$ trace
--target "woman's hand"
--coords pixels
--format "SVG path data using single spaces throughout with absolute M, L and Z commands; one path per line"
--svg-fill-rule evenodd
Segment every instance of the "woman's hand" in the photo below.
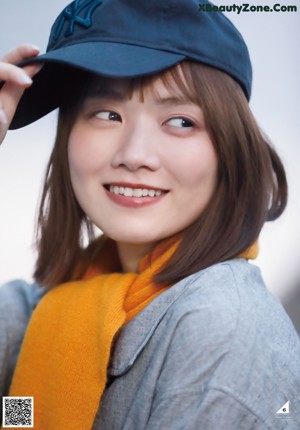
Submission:
M 41 65 L 32 65 L 22 68 L 15 66 L 25 59 L 38 55 L 39 49 L 33 45 L 27 44 L 23 44 L 21 45 L 5 55 L 0 61 L 0 82 L 4 80 L 4 84 L 0 90 L 0 144 L 2 143 L 13 117 L 19 101 L 25 89 L 29 87 L 32 83 L 31 78 L 41 69 Z

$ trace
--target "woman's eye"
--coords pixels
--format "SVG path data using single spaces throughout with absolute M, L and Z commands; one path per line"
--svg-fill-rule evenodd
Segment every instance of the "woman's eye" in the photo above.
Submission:
M 194 123 L 190 120 L 186 118 L 180 117 L 176 117 L 178 118 L 172 118 L 167 121 L 166 124 L 171 126 L 180 128 L 193 127 L 194 125 Z
M 115 112 L 111 111 L 99 111 L 101 112 L 97 112 L 95 116 L 103 120 L 110 121 L 117 121 L 122 122 L 120 115 Z

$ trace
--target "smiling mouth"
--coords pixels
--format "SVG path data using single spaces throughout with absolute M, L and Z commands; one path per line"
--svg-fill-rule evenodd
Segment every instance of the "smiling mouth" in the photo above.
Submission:
M 135 197 L 139 198 L 146 197 L 158 197 L 169 192 L 166 190 L 152 188 L 138 187 L 121 186 L 121 185 L 108 184 L 104 186 L 108 191 L 116 195 L 120 195 L 126 197 Z

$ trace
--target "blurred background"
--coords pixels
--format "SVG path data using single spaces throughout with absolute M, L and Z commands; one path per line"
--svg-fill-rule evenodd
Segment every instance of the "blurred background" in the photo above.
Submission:
M 265 226 L 260 237 L 260 253 L 255 263 L 260 266 L 268 287 L 283 303 L 300 334 L 300 194 L 299 190 L 300 178 L 300 147 L 299 143 L 300 129 L 299 109 L 300 89 L 300 55 L 299 51 L 300 29 L 300 3 L 296 0 L 282 0 L 278 3 L 270 0 L 249 0 L 250 5 L 272 5 L 276 3 L 282 6 L 293 5 L 297 6 L 297 12 L 259 12 L 227 13 L 244 37 L 248 45 L 253 64 L 254 76 L 251 106 L 259 124 L 274 144 L 286 167 L 289 184 L 289 203 L 286 211 L 280 219 Z M 36 123 L 19 130 L 9 132 L 0 150 L 0 285 L 9 280 L 19 278 L 31 281 L 35 255 L 33 244 L 36 210 L 41 190 L 41 184 L 55 135 L 56 113 L 52 113 Z M 43 1 L 39 0 L 0 0 L 0 56 L 22 42 L 29 42 L 39 46 L 42 53 L 46 48 L 51 25 L 58 14 L 69 2 L 64 0 Z M 215 5 L 243 4 L 242 0 L 215 0 Z

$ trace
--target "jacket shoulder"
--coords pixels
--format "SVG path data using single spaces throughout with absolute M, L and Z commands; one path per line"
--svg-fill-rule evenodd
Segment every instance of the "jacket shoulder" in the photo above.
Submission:
M 300 389 L 300 345 L 299 338 L 289 318 L 281 304 L 266 288 L 258 268 L 242 259 L 238 259 L 219 264 L 197 274 L 192 279 L 187 279 L 186 289 L 174 307 L 169 312 L 169 328 L 173 327 L 164 366 L 159 382 L 159 387 L 163 397 L 173 397 L 174 393 L 180 393 L 188 387 L 197 387 L 198 380 L 209 399 L 212 394 L 217 397 L 221 395 L 239 404 L 254 415 L 269 428 L 279 428 L 280 424 L 276 412 L 289 400 L 295 411 L 300 411 L 299 393 Z M 169 379 L 175 382 L 169 385 L 170 391 L 163 388 Z M 294 416 L 294 424 L 300 420 Z
M 183 282 L 182 293 L 172 308 L 172 316 L 175 318 L 186 312 L 190 313 L 199 310 L 206 319 L 209 313 L 219 317 L 214 319 L 217 328 L 224 329 L 223 322 L 235 320 L 236 324 L 234 330 L 243 328 L 242 320 L 247 325 L 249 321 L 267 325 L 271 330 L 276 320 L 282 330 L 293 331 L 293 327 L 289 318 L 280 302 L 266 287 L 261 275 L 259 268 L 243 259 L 236 259 L 214 265 L 187 278 Z
M 32 313 L 36 305 L 43 294 L 43 290 L 34 283 L 30 283 L 20 280 L 15 280 L 0 286 L 0 394 L 3 395 L 7 393 L 25 331 Z

